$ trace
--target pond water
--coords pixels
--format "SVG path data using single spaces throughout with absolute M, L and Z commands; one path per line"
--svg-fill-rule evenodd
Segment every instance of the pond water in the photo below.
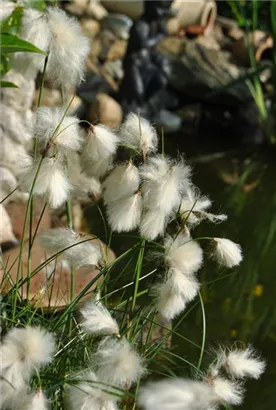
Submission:
M 241 244 L 244 254 L 244 259 L 242 263 L 237 269 L 228 271 L 219 269 L 214 265 L 208 265 L 201 273 L 202 291 L 205 308 L 207 327 L 206 347 L 215 347 L 218 341 L 223 344 L 237 340 L 252 343 L 261 353 L 268 363 L 267 370 L 259 382 L 253 381 L 248 384 L 248 390 L 245 401 L 241 408 L 245 410 L 275 410 L 276 402 L 276 241 L 276 187 L 275 183 L 276 173 L 276 154 L 273 150 L 268 153 L 250 156 L 230 156 L 202 164 L 195 165 L 195 179 L 199 187 L 213 199 L 215 208 L 229 215 L 229 220 L 223 224 L 200 227 L 196 233 L 200 236 L 200 232 L 221 237 L 227 237 Z M 194 342 L 201 344 L 202 330 L 202 314 L 199 305 L 180 326 L 179 331 Z M 174 343 L 177 353 L 196 358 L 200 353 L 190 345 L 175 337 Z M 212 284 L 207 282 L 222 278 Z
M 194 169 L 194 181 L 201 191 L 213 200 L 213 210 L 227 214 L 230 218 L 226 222 L 216 225 L 209 224 L 199 225 L 193 236 L 210 236 L 225 237 L 240 243 L 243 249 L 244 259 L 238 269 L 228 270 L 220 268 L 210 260 L 200 272 L 201 289 L 205 308 L 207 329 L 206 338 L 206 349 L 217 347 L 218 343 L 225 344 L 240 341 L 252 343 L 268 362 L 267 370 L 260 381 L 249 381 L 245 402 L 239 407 L 244 410 L 273 410 L 276 404 L 276 231 L 276 151 L 272 149 L 264 150 L 258 149 L 257 153 L 249 154 L 237 152 L 226 154 L 197 155 L 190 159 Z M 202 336 L 202 312 L 199 302 L 179 325 L 177 332 L 201 346 Z M 196 364 L 200 351 L 190 343 L 174 335 L 172 343 L 174 353 Z M 97 223 L 96 210 L 88 212 L 90 229 L 94 233 L 103 234 Z M 125 238 L 113 238 L 112 247 L 118 255 L 125 249 Z M 183 143 L 172 139 L 166 148 L 172 154 L 178 151 L 184 151 Z M 178 360 L 174 372 L 180 375 L 187 375 L 187 366 Z M 131 246 L 131 239 L 127 240 L 127 247 Z M 203 359 L 203 369 L 206 358 L 208 354 Z

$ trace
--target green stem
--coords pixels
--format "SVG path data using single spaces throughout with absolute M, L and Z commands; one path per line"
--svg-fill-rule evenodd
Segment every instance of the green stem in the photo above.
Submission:
M 72 209 L 72 205 L 71 200 L 68 199 L 66 202 L 66 210 L 67 222 L 69 229 L 73 229 L 73 220 Z
M 202 363 L 205 348 L 206 340 L 206 318 L 204 305 L 202 297 L 200 291 L 199 293 L 199 297 L 201 306 L 202 314 L 202 341 L 200 355 L 197 367 L 199 371 Z
M 29 297 L 30 283 L 30 275 L 32 268 L 31 255 L 31 251 L 33 242 L 32 233 L 33 218 L 34 208 L 34 198 L 35 197 L 31 196 L 29 212 L 29 237 L 28 258 L 28 271 L 27 276 L 28 274 L 27 289 L 27 301 Z M 37 108 L 39 108 L 41 104 L 42 94 L 44 86 L 46 71 L 46 69 L 48 61 L 48 54 L 45 58 L 44 63 L 41 85 L 40 85 L 38 101 Z M 35 136 L 34 147 L 34 159 L 36 159 L 38 147 L 38 141 L 36 137 Z
M 138 291 L 139 286 L 139 282 L 142 269 L 142 264 L 144 255 L 145 247 L 145 243 L 147 242 L 143 238 L 140 249 L 137 263 L 136 267 L 135 278 L 135 284 L 133 297 L 132 302 L 132 312 L 133 312 L 135 308 Z
M 24 245 L 24 239 L 26 234 L 27 222 L 31 207 L 33 192 L 38 175 L 41 167 L 44 156 L 42 156 L 37 169 L 30 191 L 29 199 L 28 199 L 26 212 L 25 214 L 23 227 L 22 236 L 20 244 L 19 256 L 17 274 L 16 278 L 15 291 L 15 295 L 13 303 L 12 316 L 12 318 L 14 318 L 16 309 L 16 302 L 18 297 L 19 279 L 21 274 L 22 266 L 22 260 Z
M 46 71 L 48 60 L 48 55 L 45 57 L 43 70 L 42 75 L 42 79 L 40 88 L 39 93 L 37 108 L 39 108 L 41 104 L 42 94 L 42 93 L 44 86 Z

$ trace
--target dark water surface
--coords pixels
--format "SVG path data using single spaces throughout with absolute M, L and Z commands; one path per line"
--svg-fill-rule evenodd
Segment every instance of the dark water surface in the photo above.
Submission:
M 218 341 L 222 344 L 238 341 L 249 342 L 259 350 L 268 363 L 266 372 L 259 381 L 253 381 L 247 384 L 248 388 L 245 402 L 240 408 L 247 410 L 271 410 L 276 408 L 276 160 L 276 154 L 273 150 L 264 154 L 237 157 L 233 156 L 201 164 L 196 164 L 194 168 L 196 184 L 214 201 L 214 210 L 220 210 L 229 216 L 228 221 L 218 225 L 206 225 L 197 230 L 196 236 L 206 235 L 230 238 L 242 245 L 244 256 L 242 264 L 236 270 L 223 270 L 209 264 L 200 272 L 207 325 L 206 347 L 215 347 Z M 201 344 L 202 334 L 202 314 L 199 306 L 181 324 L 179 331 L 194 342 Z M 190 360 L 199 356 L 199 352 L 175 336 L 176 350 L 178 354 L 185 354 Z M 211 285 L 207 283 L 228 274 L 230 276 L 217 281 Z
M 210 236 L 225 237 L 241 244 L 244 255 L 243 263 L 236 269 L 226 270 L 209 260 L 198 274 L 202 285 L 201 291 L 204 302 L 207 328 L 206 339 L 206 349 L 216 347 L 218 342 L 223 345 L 239 341 L 252 343 L 267 361 L 267 370 L 260 380 L 247 383 L 248 388 L 245 401 L 239 408 L 246 410 L 272 410 L 276 408 L 276 150 L 272 148 L 249 154 L 234 153 L 224 154 L 193 155 L 194 182 L 202 192 L 213 200 L 213 211 L 227 213 L 229 220 L 216 226 L 207 222 L 195 229 L 194 236 Z M 202 341 L 202 313 L 199 302 L 178 327 L 177 331 L 200 346 Z M 172 343 L 174 353 L 196 364 L 201 351 L 188 342 L 174 335 Z M 131 246 L 132 240 L 128 239 L 126 244 L 126 238 L 113 238 L 112 247 L 118 255 Z M 172 139 L 166 146 L 166 151 L 173 155 L 177 152 L 184 152 L 183 142 Z M 98 227 L 95 210 L 87 212 L 91 231 L 98 234 L 103 233 L 103 229 Z M 187 367 L 184 362 L 176 359 L 178 365 L 172 370 L 179 375 L 187 375 Z M 209 364 L 207 353 L 203 359 L 202 369 Z M 133 238 L 133 243 L 138 242 Z

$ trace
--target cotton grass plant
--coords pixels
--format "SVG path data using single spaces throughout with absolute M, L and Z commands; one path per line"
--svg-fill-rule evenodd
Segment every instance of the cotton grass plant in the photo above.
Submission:
M 197 365 L 181 358 L 190 365 L 193 378 L 169 378 L 172 374 L 168 366 L 158 366 L 158 354 L 171 354 L 164 347 L 177 328 L 169 326 L 172 320 L 184 320 L 188 308 L 200 302 L 205 326 L 204 304 L 200 292 L 200 271 L 210 256 L 226 268 L 237 266 L 242 262 L 242 252 L 239 245 L 226 238 L 196 237 L 193 229 L 204 220 L 214 223 L 224 221 L 227 216 L 210 214 L 211 201 L 192 183 L 192 171 L 183 157 L 174 159 L 158 152 L 158 136 L 154 127 L 145 119 L 134 113 L 129 114 L 120 128 L 115 130 L 99 124 L 91 124 L 67 113 L 72 101 L 66 101 L 66 91 L 80 82 L 85 70 L 84 62 L 88 52 L 88 43 L 81 33 L 78 23 L 59 9 L 50 8 L 44 13 L 27 9 L 22 20 L 22 36 L 47 52 L 45 62 L 22 53 L 14 59 L 15 68 L 26 69 L 26 76 L 39 70 L 63 90 L 64 106 L 54 108 L 38 107 L 30 129 L 33 134 L 34 147 L 27 157 L 19 159 L 22 168 L 19 190 L 29 193 L 21 243 L 15 260 L 2 260 L 2 285 L 9 282 L 9 291 L 2 294 L 1 327 L 2 331 L 1 354 L 1 409 L 42 409 L 94 410 L 133 409 L 138 405 L 146 410 L 161 409 L 211 409 L 242 404 L 245 378 L 251 377 L 257 379 L 265 369 L 265 364 L 250 347 L 223 347 L 214 353 L 206 352 L 204 327 Z M 71 300 L 63 310 L 38 308 L 33 299 L 22 297 L 21 288 L 32 281 L 41 269 L 49 267 L 52 273 L 62 263 L 70 267 L 71 283 Z M 119 236 L 125 241 L 125 250 L 110 262 L 104 257 L 103 247 L 75 230 L 71 204 L 76 200 L 98 207 L 106 228 L 106 245 L 111 246 Z M 66 210 L 67 225 L 38 233 L 38 226 L 32 227 L 33 204 L 38 196 L 53 210 Z M 79 294 L 75 294 L 74 285 L 78 280 L 77 269 L 95 269 L 99 272 Z M 33 245 L 36 236 L 47 257 L 39 266 L 32 266 Z M 28 256 L 27 277 L 22 276 L 25 237 L 28 244 Z M 156 325 L 167 332 L 155 339 L 153 335 Z M 146 379 L 160 374 L 166 379 L 148 383 Z M 202 367 L 203 355 L 208 356 L 209 366 L 203 371 Z M 10 272 L 14 265 L 17 270 L 17 278 L 13 279 Z M 82 299 L 88 295 L 90 300 L 83 305 Z M 130 237 L 133 245 L 128 247 Z

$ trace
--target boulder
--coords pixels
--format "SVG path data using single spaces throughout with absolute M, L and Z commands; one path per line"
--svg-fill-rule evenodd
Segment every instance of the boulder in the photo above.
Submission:
M 88 120 L 91 122 L 99 121 L 101 123 L 112 127 L 116 127 L 120 125 L 122 121 L 123 117 L 123 113 L 120 104 L 116 101 L 109 95 L 102 93 L 98 93 L 96 99 L 96 101 L 89 106 L 88 116 Z
M 242 103 L 246 101 L 252 101 L 252 96 L 248 88 L 243 81 L 238 81 L 239 78 L 245 75 L 245 70 L 239 68 L 230 61 L 231 56 L 227 53 L 217 48 L 215 41 L 214 46 L 216 48 L 212 48 L 212 42 L 207 46 L 202 41 L 182 39 L 176 38 L 166 38 L 158 45 L 158 49 L 162 54 L 168 58 L 168 64 L 164 66 L 169 82 L 173 89 L 186 96 L 199 101 L 204 100 L 229 106 L 234 106 L 238 103 Z
M 82 303 L 91 297 L 91 291 L 95 290 L 102 277 L 92 284 L 91 282 L 96 278 L 100 271 L 99 269 L 92 266 L 79 268 L 71 274 L 71 269 L 69 264 L 65 260 L 58 258 L 53 259 L 45 265 L 44 263 L 47 259 L 45 252 L 41 247 L 36 237 L 32 248 L 31 271 L 29 282 L 29 289 L 28 300 L 37 307 L 48 309 L 52 308 L 56 309 L 60 309 L 64 308 L 88 286 L 87 290 L 78 302 Z M 4 266 L 6 265 L 5 271 L 1 268 L 0 275 L 0 279 L 2 283 L 2 294 L 4 295 L 12 288 L 12 283 L 16 283 L 18 264 L 19 246 L 4 254 Z M 82 238 L 85 239 L 91 237 L 92 242 L 96 243 L 102 248 L 103 259 L 107 264 L 115 260 L 115 255 L 111 249 L 94 237 L 87 235 Z M 22 262 L 22 270 L 19 278 L 24 281 L 28 276 L 28 254 L 29 244 L 26 240 L 23 247 Z M 28 287 L 26 282 L 19 287 L 19 293 L 24 301 L 27 297 Z M 73 296 L 71 293 L 72 277 L 74 282 L 74 289 Z

